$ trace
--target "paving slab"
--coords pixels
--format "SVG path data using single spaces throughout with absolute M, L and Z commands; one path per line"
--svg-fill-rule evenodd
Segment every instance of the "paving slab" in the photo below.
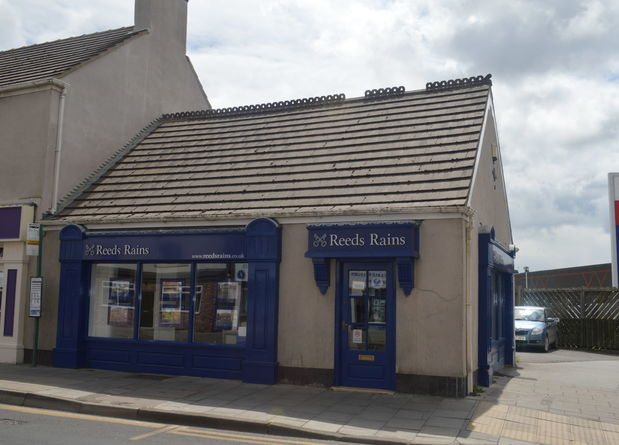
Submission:
M 601 445 L 619 443 L 619 388 L 579 386 L 562 382 L 548 381 L 535 377 L 524 368 L 513 369 L 512 375 L 498 376 L 496 384 L 481 395 L 458 399 L 407 394 L 383 394 L 336 392 L 323 388 L 288 385 L 258 385 L 232 381 L 193 377 L 178 377 L 83 369 L 64 369 L 23 365 L 0 365 L 0 402 L 93 414 L 195 426 L 199 425 L 320 438 L 342 439 L 359 443 L 405 444 L 515 445 L 530 444 L 557 445 L 583 443 Z

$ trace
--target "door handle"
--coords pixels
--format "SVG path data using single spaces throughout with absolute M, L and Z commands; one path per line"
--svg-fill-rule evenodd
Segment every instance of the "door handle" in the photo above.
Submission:
M 344 330 L 346 329 L 348 325 L 346 321 L 344 320 L 342 320 L 341 323 L 341 329 Z

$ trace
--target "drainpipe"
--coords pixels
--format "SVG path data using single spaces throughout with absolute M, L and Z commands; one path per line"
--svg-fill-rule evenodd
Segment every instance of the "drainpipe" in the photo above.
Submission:
M 472 233 L 474 225 L 473 222 L 473 211 L 469 209 L 464 215 L 465 245 L 465 296 L 465 327 L 466 349 L 464 361 L 465 361 L 464 367 L 467 378 L 467 388 L 468 392 L 472 392 L 474 387 L 473 370 L 473 328 L 472 297 L 472 280 L 471 276 L 472 268 L 472 254 L 471 249 Z
M 58 206 L 59 180 L 62 148 L 62 144 L 64 113 L 65 102 L 66 96 L 67 84 L 63 84 L 61 91 L 58 110 L 56 143 L 55 147 L 54 172 L 54 179 L 51 208 L 51 213 L 54 214 L 57 212 Z

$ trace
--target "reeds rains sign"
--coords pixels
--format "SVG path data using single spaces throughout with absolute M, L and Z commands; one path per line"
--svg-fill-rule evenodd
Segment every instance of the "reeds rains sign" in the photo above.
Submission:
M 417 257 L 419 248 L 418 224 L 411 222 L 405 223 L 359 224 L 333 225 L 308 225 L 308 248 L 305 257 L 361 257 L 365 256 L 376 257 Z

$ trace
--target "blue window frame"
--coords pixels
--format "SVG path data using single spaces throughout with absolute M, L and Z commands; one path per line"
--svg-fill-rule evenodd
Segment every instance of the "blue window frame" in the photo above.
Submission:
M 120 370 L 242 379 L 254 383 L 275 383 L 277 376 L 277 326 L 279 267 L 281 255 L 281 229 L 273 219 L 259 218 L 240 229 L 172 231 L 90 232 L 77 225 L 66 226 L 60 233 L 60 258 L 61 266 L 56 347 L 54 351 L 54 365 L 61 367 L 91 367 Z M 143 283 L 147 281 L 147 270 L 157 264 L 183 266 L 186 272 L 181 276 L 157 276 L 155 280 L 153 311 L 164 309 L 167 315 L 163 320 L 159 314 L 153 314 L 153 320 L 164 321 L 161 332 L 151 339 L 141 338 L 139 316 L 143 310 L 137 297 L 133 306 L 133 333 L 123 338 L 98 337 L 89 335 L 89 322 L 92 280 L 97 280 L 96 264 L 135 264 L 135 295 L 144 295 Z M 219 324 L 225 338 L 221 343 L 197 340 L 196 334 L 200 328 L 197 313 L 206 310 L 207 298 L 217 299 L 217 293 L 195 296 L 200 284 L 195 281 L 201 264 L 226 264 L 227 270 L 235 272 L 233 277 L 217 278 L 218 282 L 242 282 L 241 292 L 245 292 L 247 309 L 244 313 L 232 313 L 237 307 L 226 297 L 228 305 L 220 314 L 220 320 L 229 315 L 230 325 Z M 112 274 L 116 280 L 116 293 L 122 293 L 122 279 Z M 186 331 L 178 338 L 176 329 Z M 227 327 L 237 328 L 234 334 Z M 228 296 L 234 291 L 228 286 Z

